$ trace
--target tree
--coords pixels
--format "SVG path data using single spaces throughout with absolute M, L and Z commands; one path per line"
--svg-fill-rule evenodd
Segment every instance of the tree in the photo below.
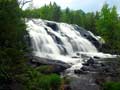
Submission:
M 85 28 L 88 30 L 92 31 L 93 33 L 97 32 L 95 30 L 95 24 L 96 20 L 95 15 L 94 13 L 88 13 L 84 16 L 86 16 L 85 21 Z
M 67 7 L 64 11 L 63 9 L 61 20 L 62 21 L 68 23 L 72 23 L 73 19 L 73 15 L 71 10 Z
M 26 32 L 25 29 L 25 24 L 22 18 L 22 13 L 18 3 L 17 0 L 1 0 L 0 3 L 0 90 L 11 90 L 9 89 L 14 88 L 14 85 L 21 82 L 22 80 L 21 75 L 24 74 L 25 66 L 24 68 L 26 58 L 24 56 L 26 48 L 26 46 L 23 38 Z
M 78 9 L 77 11 L 73 11 L 72 14 L 73 14 L 73 18 L 72 23 L 79 25 L 81 24 L 81 16 L 79 15 L 81 15 Z
M 96 25 L 97 23 L 97 32 L 104 38 L 106 42 L 106 46 L 108 46 L 105 48 L 112 49 L 110 50 L 115 51 L 119 48 L 120 48 L 118 45 L 119 45 L 120 45 L 120 44 L 118 44 L 119 39 L 120 40 L 118 32 L 119 34 L 120 30 L 118 16 L 116 9 L 116 7 L 115 6 L 111 8 L 109 8 L 108 4 L 105 4 L 102 9 L 100 13 L 100 15 L 99 20 L 98 18 Z
M 20 8 L 23 8 L 25 4 L 29 3 L 30 2 L 31 2 L 30 5 L 32 9 L 33 0 L 17 0 Z M 29 8 L 29 7 L 28 6 L 28 8 Z
M 59 6 L 54 2 L 52 6 L 52 10 L 53 8 L 52 13 L 52 18 L 50 18 L 54 21 L 60 21 L 61 14 L 61 10 Z

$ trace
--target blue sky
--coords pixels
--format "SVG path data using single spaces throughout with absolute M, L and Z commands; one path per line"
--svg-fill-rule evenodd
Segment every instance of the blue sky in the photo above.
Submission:
M 60 6 L 61 6 L 62 9 L 65 9 L 66 7 L 70 7 L 69 8 L 74 10 L 81 9 L 86 12 L 92 12 L 93 11 L 94 12 L 101 9 L 104 3 L 108 3 L 110 7 L 111 6 L 116 5 L 117 7 L 118 12 L 120 13 L 120 0 L 33 0 L 33 4 L 34 2 L 33 6 L 36 7 L 40 7 L 46 4 L 50 4 L 48 3 L 53 2 L 51 3 L 55 2 Z

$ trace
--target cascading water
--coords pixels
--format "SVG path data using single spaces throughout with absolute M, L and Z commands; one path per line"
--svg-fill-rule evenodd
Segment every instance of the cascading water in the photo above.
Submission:
M 60 69 L 64 68 L 66 69 L 65 72 L 61 73 L 62 76 L 66 75 L 72 77 L 70 84 L 71 90 L 100 90 L 98 84 L 95 83 L 97 82 L 95 81 L 99 81 L 99 77 L 98 80 L 97 80 L 97 76 L 102 69 L 104 73 L 107 70 L 109 72 L 108 66 L 106 66 L 100 62 L 99 61 L 102 58 L 113 58 L 115 55 L 106 54 L 98 52 L 97 48 L 100 47 L 101 47 L 101 43 L 104 43 L 104 40 L 98 36 L 96 36 L 89 31 L 86 30 L 76 25 L 72 25 L 64 23 L 58 23 L 50 21 L 38 19 L 33 19 L 25 21 L 27 25 L 27 30 L 29 34 L 31 41 L 33 52 L 33 54 L 35 58 L 33 58 L 33 61 L 38 62 L 44 62 L 43 65 L 46 61 L 48 63 L 46 64 L 51 64 L 57 66 L 58 65 L 63 68 L 59 68 Z M 91 64 L 90 57 L 95 57 L 92 59 L 92 63 Z M 59 71 L 58 68 L 56 67 L 57 69 L 55 69 Z M 97 58 L 99 58 L 99 60 L 98 59 L 94 59 Z M 98 60 L 98 61 L 96 61 L 94 60 Z M 88 62 L 89 60 L 89 64 Z
M 31 39 L 33 51 L 34 55 L 37 56 L 41 57 L 50 58 L 56 60 L 60 60 L 67 63 L 72 63 L 73 65 L 76 64 L 81 63 L 82 59 L 82 58 L 77 59 L 75 58 L 70 58 L 77 53 L 81 54 L 85 54 L 89 56 L 89 55 L 91 56 L 95 54 L 95 55 L 97 54 L 102 56 L 102 54 L 98 53 L 97 49 L 96 48 L 89 40 L 93 40 L 97 42 L 98 42 L 96 38 L 98 38 L 89 32 L 82 30 L 80 30 L 80 27 L 74 25 L 70 25 L 65 23 L 58 23 L 50 21 L 38 19 L 30 19 L 32 20 L 28 20 L 26 24 L 27 24 L 28 27 L 27 30 L 29 33 Z

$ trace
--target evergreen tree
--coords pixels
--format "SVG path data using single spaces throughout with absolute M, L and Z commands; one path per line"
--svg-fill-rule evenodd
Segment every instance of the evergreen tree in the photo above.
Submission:
M 81 18 L 79 10 L 72 12 L 73 14 L 73 19 L 72 23 L 74 23 L 78 25 L 82 24 L 81 23 Z
M 96 20 L 95 15 L 94 13 L 88 13 L 84 16 L 86 16 L 85 19 L 85 28 L 88 30 L 92 31 L 93 33 L 97 32 L 95 30 L 95 24 Z
M 0 3 L 0 90 L 10 90 L 15 87 L 13 86 L 16 85 L 22 81 L 21 75 L 24 73 L 25 67 L 24 68 L 25 60 L 25 56 L 24 58 L 25 50 L 26 46 L 25 45 L 23 38 L 26 32 L 25 31 L 25 24 L 21 16 L 22 15 L 21 10 L 19 7 L 17 0 L 1 0 Z
M 50 18 L 54 21 L 60 21 L 61 15 L 61 10 L 59 6 L 54 2 L 52 8 L 53 6 L 52 14 L 52 18 Z
M 100 17 L 99 18 L 97 21 L 97 32 L 104 38 L 106 42 L 106 46 L 108 46 L 105 48 L 112 49 L 110 50 L 115 51 L 119 49 L 120 47 L 117 45 L 120 45 L 118 42 L 120 40 L 119 37 L 118 32 L 119 34 L 120 30 L 118 16 L 116 9 L 116 7 L 110 8 L 109 8 L 108 4 L 105 4 L 102 9 L 100 13 Z
M 68 23 L 72 23 L 73 19 L 73 15 L 72 17 L 73 14 L 72 14 L 70 9 L 67 7 L 62 13 L 61 21 Z

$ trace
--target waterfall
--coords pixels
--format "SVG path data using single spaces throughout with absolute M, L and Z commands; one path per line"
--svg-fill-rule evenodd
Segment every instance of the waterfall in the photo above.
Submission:
M 68 24 L 64 23 L 58 23 L 56 22 L 39 19 L 30 19 L 32 20 L 27 20 L 26 25 L 27 23 L 27 30 L 30 36 L 32 45 L 33 53 L 36 56 L 48 58 L 59 60 L 69 63 L 76 64 L 80 64 L 83 58 L 81 58 L 81 55 L 79 59 L 71 58 L 73 55 L 80 54 L 91 56 L 93 55 L 98 56 L 107 56 L 108 58 L 109 54 L 103 55 L 103 53 L 98 53 L 98 51 L 95 45 L 97 46 L 99 45 L 99 41 L 97 40 L 97 36 L 96 36 L 90 32 L 85 30 L 82 28 L 75 25 Z
M 39 19 L 40 20 L 32 19 L 27 22 L 28 27 L 27 29 L 30 35 L 32 42 L 32 44 L 34 52 L 39 52 L 41 56 L 49 54 L 67 55 L 66 54 L 70 55 L 76 52 L 97 52 L 97 50 L 95 46 L 88 40 L 84 37 L 76 30 L 75 30 L 74 26 L 64 23 L 57 23 L 43 20 Z M 50 25 L 51 23 L 51 27 Z

